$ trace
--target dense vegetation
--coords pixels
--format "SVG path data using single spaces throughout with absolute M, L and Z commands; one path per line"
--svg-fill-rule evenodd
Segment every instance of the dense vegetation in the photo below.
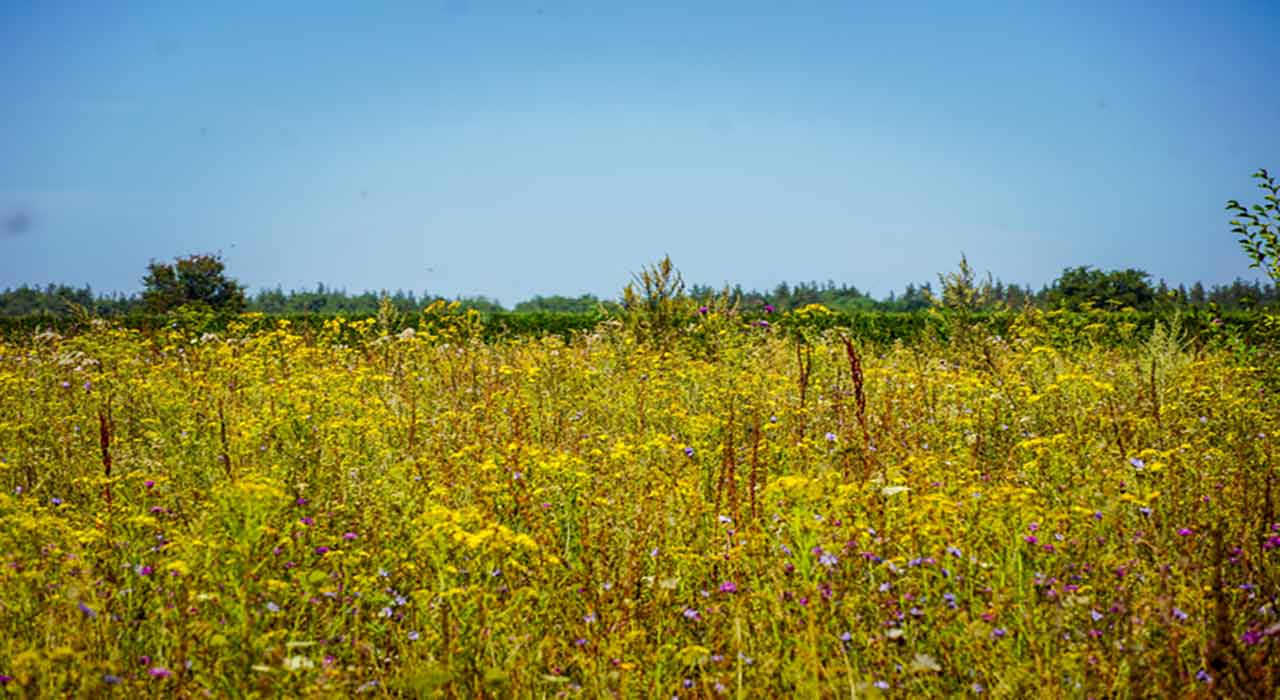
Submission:
M 1195 307 L 1231 310 L 1280 305 L 1280 293 L 1275 285 L 1238 279 L 1229 284 L 1179 286 L 1171 287 L 1162 281 L 1151 284 L 1148 274 L 1137 270 L 1103 271 L 1085 267 L 1069 268 L 1052 284 L 1038 291 L 997 281 L 991 282 L 985 308 L 1019 308 L 1029 305 L 1044 309 L 1117 308 L 1130 307 L 1141 311 Z M 741 307 L 760 309 L 768 305 L 779 311 L 789 311 L 818 303 L 839 312 L 927 310 L 934 302 L 934 283 L 909 284 L 901 294 L 892 292 L 878 300 L 852 285 L 831 282 L 781 283 L 772 290 L 745 290 L 737 285 L 728 291 Z M 243 310 L 277 315 L 314 314 L 361 316 L 376 314 L 384 297 L 400 312 L 414 312 L 443 297 L 428 292 L 392 291 L 351 293 L 320 284 L 313 290 L 265 289 L 243 298 Z M 179 304 L 169 301 L 146 301 L 183 299 L 172 290 L 149 296 L 96 296 L 91 289 L 51 284 L 43 288 L 24 286 L 0 290 L 0 317 L 43 316 L 70 316 L 76 306 L 99 316 L 118 316 L 168 310 Z M 601 307 L 617 309 L 618 301 L 584 294 L 574 297 L 541 294 L 513 305 L 513 312 L 594 313 Z M 505 310 L 498 301 L 482 297 L 457 298 L 463 308 L 489 313 Z M 693 284 L 687 292 L 698 299 L 721 293 L 722 289 Z
M 144 331 L 89 320 L 72 335 L 28 333 L 0 345 L 0 682 L 36 695 L 90 695 L 117 688 L 149 695 L 355 693 L 625 696 L 958 694 L 1165 697 L 1196 692 L 1272 696 L 1278 689 L 1280 515 L 1274 503 L 1280 417 L 1273 345 L 1214 323 L 1195 337 L 1171 325 L 1096 324 L 1088 314 L 1028 310 L 1003 316 L 1004 333 L 991 333 L 991 321 L 954 311 L 922 316 L 937 324 L 910 343 L 877 341 L 835 326 L 823 307 L 745 318 L 723 297 L 702 310 L 674 297 L 564 337 L 514 335 L 485 341 L 479 314 L 439 305 L 409 319 L 330 320 L 304 330 L 287 321 L 246 315 L 211 333 L 194 316 Z

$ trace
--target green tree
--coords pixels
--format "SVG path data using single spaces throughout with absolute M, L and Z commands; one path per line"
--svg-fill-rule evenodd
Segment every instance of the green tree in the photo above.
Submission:
M 1257 187 L 1265 193 L 1263 199 L 1266 204 L 1257 204 L 1247 207 L 1236 200 L 1228 200 L 1226 210 L 1233 212 L 1235 216 L 1229 223 L 1233 226 L 1232 232 L 1240 236 L 1239 243 L 1252 262 L 1250 268 L 1262 268 L 1275 283 L 1280 284 L 1280 186 L 1266 169 L 1260 169 L 1251 176 L 1257 180 Z
M 1084 266 L 1067 268 L 1046 293 L 1046 299 L 1052 305 L 1071 310 L 1079 310 L 1086 307 L 1108 309 L 1129 307 L 1139 310 L 1149 310 L 1154 303 L 1156 292 L 1149 282 L 1150 273 L 1135 269 L 1104 271 Z
M 173 264 L 152 261 L 148 266 L 147 275 L 143 277 L 144 290 L 142 296 L 145 307 L 152 312 L 163 313 L 185 306 L 203 306 L 217 311 L 238 312 L 244 309 L 246 301 L 243 285 L 225 275 L 225 266 L 220 256 L 208 254 L 195 254 L 176 259 Z

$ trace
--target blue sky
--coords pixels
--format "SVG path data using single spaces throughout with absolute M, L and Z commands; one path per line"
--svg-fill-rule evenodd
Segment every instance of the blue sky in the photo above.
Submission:
M 1047 284 L 1066 266 L 1139 267 L 1174 283 L 1255 277 L 1230 235 L 1222 207 L 1226 198 L 1257 200 L 1249 174 L 1260 166 L 1280 170 L 1280 95 L 1273 87 L 1280 56 L 1280 3 L 1106 3 L 502 2 L 331 3 L 308 0 L 217 9 L 216 3 L 0 3 L 0 87 L 6 95 L 0 152 L 0 286 L 55 282 L 134 292 L 149 260 L 220 250 L 231 273 L 251 288 L 328 286 L 488 295 L 510 304 L 538 293 L 614 295 L 638 267 L 669 252 L 689 281 L 761 288 L 810 279 L 853 283 L 879 296 L 954 268 L 962 250 L 975 267 L 1012 283 Z

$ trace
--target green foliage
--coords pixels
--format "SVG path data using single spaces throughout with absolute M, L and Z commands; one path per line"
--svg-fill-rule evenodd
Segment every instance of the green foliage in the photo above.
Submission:
M 684 280 L 668 255 L 651 266 L 643 267 L 639 273 L 633 274 L 633 281 L 623 289 L 623 317 L 625 324 L 640 341 L 668 345 L 676 333 L 684 327 L 692 317 L 693 301 L 685 292 Z
M 1086 266 L 1067 268 L 1048 291 L 1046 300 L 1050 306 L 1075 311 L 1092 308 L 1110 310 L 1129 308 L 1140 310 L 1150 310 L 1154 305 L 1156 294 L 1149 282 L 1149 273 L 1136 269 L 1114 270 L 1106 272 Z
M 1257 204 L 1247 207 L 1235 200 L 1228 200 L 1226 210 L 1233 212 L 1235 216 L 1230 222 L 1233 227 L 1232 232 L 1240 236 L 1239 243 L 1252 262 L 1250 267 L 1263 269 L 1274 282 L 1280 285 L 1280 187 L 1266 169 L 1261 169 L 1252 175 L 1257 181 L 1257 187 L 1264 192 L 1264 204 Z
M 195 254 L 176 259 L 174 264 L 151 262 L 143 279 L 144 288 L 142 299 L 145 308 L 155 313 L 164 313 L 186 306 L 203 306 L 221 312 L 238 312 L 244 309 L 246 302 L 243 286 L 225 274 L 225 266 L 220 256 L 208 254 Z
M 531 299 L 515 304 L 514 311 L 521 312 L 581 313 L 588 313 L 595 312 L 602 302 L 592 294 L 583 294 L 577 297 L 570 297 L 559 295 L 536 295 Z
M 946 310 L 953 312 L 971 313 L 988 307 L 993 303 L 992 282 L 989 272 L 986 280 L 980 283 L 976 281 L 976 275 L 963 253 L 957 271 L 939 276 L 939 281 L 942 287 L 942 296 L 937 302 Z

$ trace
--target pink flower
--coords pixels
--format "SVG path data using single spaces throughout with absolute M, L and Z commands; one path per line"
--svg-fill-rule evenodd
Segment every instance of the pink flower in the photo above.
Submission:
M 737 585 L 731 581 L 724 581 L 719 587 L 719 591 L 723 593 L 736 593 L 738 589 Z

